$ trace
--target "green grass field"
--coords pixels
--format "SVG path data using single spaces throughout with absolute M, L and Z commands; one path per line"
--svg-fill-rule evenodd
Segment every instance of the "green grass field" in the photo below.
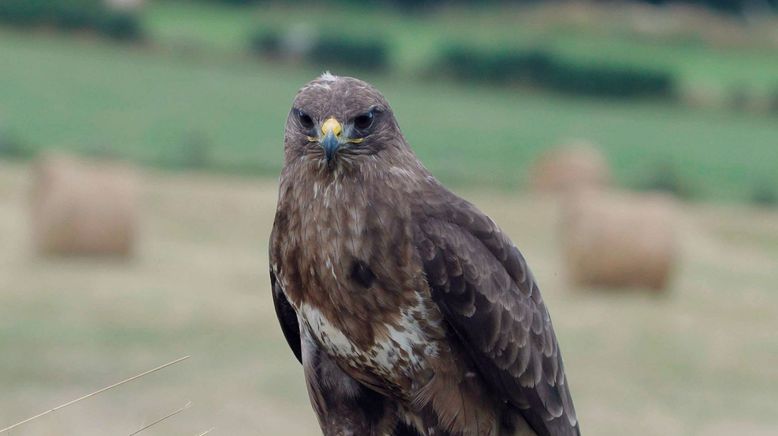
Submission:
M 618 7 L 594 8 L 588 21 L 575 18 L 575 12 L 556 7 L 518 8 L 507 5 L 481 8 L 449 7 L 432 14 L 411 15 L 381 8 L 308 5 L 304 8 L 273 3 L 255 8 L 236 8 L 217 3 L 175 2 L 154 2 L 143 15 L 148 29 L 155 40 L 172 45 L 193 45 L 224 52 L 239 52 L 247 49 L 249 34 L 262 29 L 286 30 L 293 27 L 359 37 L 381 36 L 390 44 L 393 67 L 403 74 L 412 75 L 429 66 L 438 54 L 441 47 L 453 42 L 495 47 L 545 47 L 571 58 L 585 62 L 625 64 L 641 67 L 665 68 L 679 76 L 682 88 L 727 91 L 734 86 L 759 91 L 778 89 L 778 57 L 774 48 L 767 47 L 756 38 L 751 44 L 723 43 L 713 46 L 697 39 L 692 28 L 687 34 L 661 38 L 636 35 L 618 12 Z M 608 15 L 608 8 L 617 9 Z
M 297 88 L 321 72 L 310 68 L 267 64 L 247 57 L 183 54 L 160 47 L 124 47 L 86 39 L 64 39 L 45 34 L 31 34 L 2 31 L 0 43 L 0 130 L 40 148 L 57 148 L 91 152 L 101 150 L 154 163 L 180 161 L 192 140 L 207 143 L 218 165 L 264 174 L 276 174 L 281 165 L 283 123 Z M 756 184 L 778 187 L 778 123 L 775 116 L 737 113 L 721 110 L 694 110 L 677 105 L 569 98 L 552 95 L 404 79 L 398 76 L 365 76 L 387 95 L 411 144 L 431 171 L 448 182 L 512 188 L 523 184 L 527 168 L 540 151 L 568 138 L 588 138 L 598 143 L 608 154 L 619 182 L 638 186 L 660 164 L 671 162 L 700 198 L 731 200 L 748 198 Z

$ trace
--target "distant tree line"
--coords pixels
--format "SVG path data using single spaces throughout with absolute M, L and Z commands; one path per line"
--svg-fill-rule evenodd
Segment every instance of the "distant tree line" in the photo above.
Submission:
M 421 10 L 448 4 L 469 4 L 475 6 L 482 6 L 490 4 L 534 4 L 541 3 L 545 1 L 560 1 L 558 0 L 366 0 L 329 0 L 334 3 L 348 3 L 356 5 L 364 4 L 379 5 L 385 5 L 408 11 Z M 695 4 L 711 8 L 720 11 L 738 14 L 750 10 L 769 10 L 778 11 L 778 0 L 631 0 L 638 2 L 648 3 L 656 5 L 673 4 Z M 248 4 L 273 1 L 271 0 L 208 0 L 218 2 L 236 4 Z M 299 1 L 281 0 L 274 0 L 278 3 L 299 3 Z M 604 2 L 616 2 L 613 0 L 600 0 Z
M 115 10 L 107 6 L 106 2 L 99 0 L 0 0 L 0 24 L 14 26 L 20 28 L 36 28 L 43 27 L 58 30 L 64 32 L 89 31 L 95 34 L 116 40 L 127 41 L 137 41 L 143 39 L 143 30 L 138 16 L 130 12 Z
M 639 0 L 643 2 L 658 5 L 677 3 L 695 4 L 709 7 L 721 11 L 732 13 L 742 13 L 748 10 L 757 10 L 757 9 L 778 11 L 778 0 Z
M 437 54 L 431 57 L 428 64 L 417 66 L 419 75 L 431 79 L 447 79 L 492 85 L 537 88 L 560 93 L 612 98 L 673 99 L 676 95 L 676 78 L 670 71 L 610 63 L 575 61 L 543 49 L 494 49 L 455 43 L 450 43 L 439 48 Z M 272 61 L 304 62 L 323 70 L 344 67 L 355 70 L 379 72 L 388 72 L 392 69 L 390 42 L 378 36 L 353 37 L 341 36 L 334 37 L 324 32 L 318 32 L 307 41 L 303 43 L 288 32 L 262 28 L 252 37 L 250 47 L 255 54 Z

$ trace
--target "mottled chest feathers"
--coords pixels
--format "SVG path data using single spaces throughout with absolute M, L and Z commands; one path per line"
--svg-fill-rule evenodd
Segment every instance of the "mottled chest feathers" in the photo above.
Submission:
M 424 303 L 419 299 L 413 306 L 396 307 L 392 317 L 388 317 L 379 311 L 369 314 L 362 328 L 373 333 L 370 341 L 360 341 L 358 332 L 353 332 L 343 329 L 344 325 L 337 321 L 346 313 L 325 313 L 317 307 L 307 304 L 302 305 L 300 312 L 303 321 L 319 344 L 328 354 L 355 368 L 360 368 L 388 379 L 393 379 L 398 376 L 406 376 L 425 366 L 426 359 L 438 354 L 437 329 L 428 324 L 428 314 Z M 351 278 L 366 288 L 375 278 L 373 273 L 363 264 L 356 264 Z

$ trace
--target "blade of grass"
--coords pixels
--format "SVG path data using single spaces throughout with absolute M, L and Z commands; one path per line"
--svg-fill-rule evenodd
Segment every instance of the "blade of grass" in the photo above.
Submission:
M 155 425 L 186 410 L 192 406 L 192 402 L 190 401 L 182 407 L 168 414 L 139 429 L 134 432 L 129 434 L 129 436 L 133 436 Z
M 191 357 L 192 356 L 185 356 L 180 358 L 139 374 L 108 386 L 78 398 L 65 403 L 21 421 L 0 430 L 0 433 L 7 432 L 22 425 L 74 404 L 104 392 L 140 378 L 183 361 Z

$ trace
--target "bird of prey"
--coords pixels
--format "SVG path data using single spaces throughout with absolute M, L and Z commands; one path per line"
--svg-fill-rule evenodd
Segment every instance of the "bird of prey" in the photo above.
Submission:
M 284 167 L 281 173 L 277 209 L 270 241 L 270 277 L 275 308 L 283 333 L 297 359 L 301 362 L 311 401 L 324 435 L 580 435 L 557 340 L 537 284 L 520 251 L 488 216 L 441 185 L 416 157 L 403 136 L 389 104 L 378 90 L 362 80 L 325 73 L 302 88 L 296 96 L 285 126 Z

